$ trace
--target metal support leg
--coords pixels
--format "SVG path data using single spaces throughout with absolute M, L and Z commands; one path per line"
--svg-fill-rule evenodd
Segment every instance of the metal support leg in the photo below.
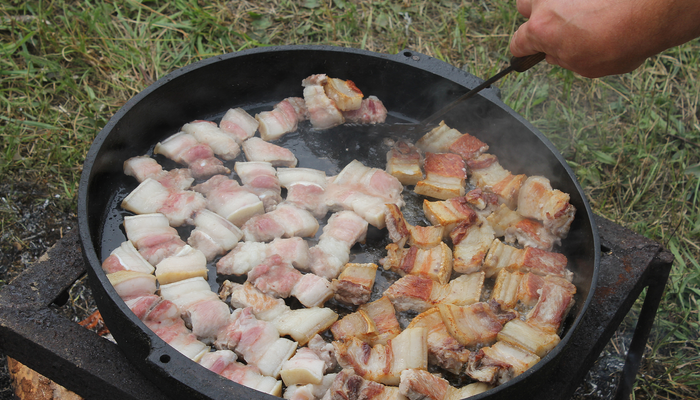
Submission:
M 664 290 L 670 271 L 673 258 L 669 253 L 661 252 L 652 262 L 649 268 L 654 271 L 647 280 L 648 284 L 645 298 L 637 322 L 627 355 L 625 364 L 622 371 L 618 388 L 615 398 L 617 400 L 625 400 L 629 399 L 635 382 L 637 373 L 640 367 L 646 345 L 659 306 L 662 299 Z

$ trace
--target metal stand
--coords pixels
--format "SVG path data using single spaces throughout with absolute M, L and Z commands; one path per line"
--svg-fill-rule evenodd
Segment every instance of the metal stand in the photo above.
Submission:
M 86 271 L 77 232 L 72 232 L 47 253 L 49 259 L 35 263 L 0 291 L 0 351 L 86 398 L 115 399 L 166 399 L 164 394 L 132 366 L 116 345 L 52 311 L 49 306 Z M 600 232 L 603 251 L 597 291 L 579 331 L 572 337 L 550 382 L 536 397 L 547 399 L 568 399 L 580 384 L 644 288 L 648 288 L 623 371 L 616 399 L 627 399 L 632 390 L 641 359 L 671 268 L 673 256 L 658 244 L 596 215 L 596 223 Z

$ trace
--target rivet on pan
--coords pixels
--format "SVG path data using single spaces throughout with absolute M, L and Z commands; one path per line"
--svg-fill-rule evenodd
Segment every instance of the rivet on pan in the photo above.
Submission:
M 420 57 L 415 55 L 411 57 L 413 58 L 412 59 L 415 61 L 419 61 L 420 59 Z

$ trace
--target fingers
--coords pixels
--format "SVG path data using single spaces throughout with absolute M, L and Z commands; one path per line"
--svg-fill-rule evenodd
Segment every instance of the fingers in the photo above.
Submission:
M 527 22 L 522 25 L 516 31 L 513 35 L 510 42 L 510 50 L 513 55 L 517 57 L 522 57 L 534 54 L 543 50 L 536 48 L 529 34 L 529 22 Z
M 532 10 L 532 0 L 517 0 L 516 4 L 518 12 L 526 18 L 530 18 Z

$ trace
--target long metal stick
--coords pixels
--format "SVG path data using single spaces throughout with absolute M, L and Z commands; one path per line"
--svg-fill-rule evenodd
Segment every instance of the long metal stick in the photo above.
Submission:
M 460 97 L 448 105 L 421 121 L 421 125 L 426 126 L 434 122 L 450 111 L 457 105 L 463 101 L 475 95 L 483 89 L 488 87 L 512 71 L 523 72 L 529 69 L 541 61 L 547 56 L 543 53 L 538 53 L 536 54 L 524 57 L 515 57 L 511 58 L 509 66 Z

